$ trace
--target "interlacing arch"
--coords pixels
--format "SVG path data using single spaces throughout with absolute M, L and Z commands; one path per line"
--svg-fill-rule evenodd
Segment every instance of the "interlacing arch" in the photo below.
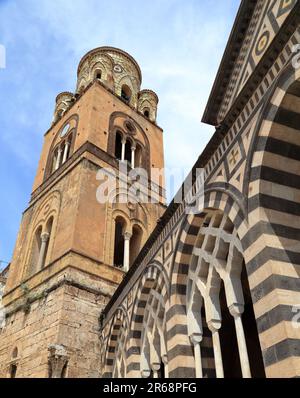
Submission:
M 156 275 L 154 275 L 156 282 L 149 293 L 144 313 L 142 334 L 141 339 L 141 373 L 142 377 L 152 377 L 157 378 L 168 377 L 168 358 L 166 342 L 166 316 L 167 294 L 165 279 L 164 278 L 157 268 L 155 270 Z
M 241 320 L 244 302 L 242 290 L 246 290 L 247 302 L 247 316 L 254 320 L 253 308 L 249 289 L 246 269 L 244 265 L 243 248 L 238 234 L 244 235 L 247 230 L 247 223 L 244 210 L 230 194 L 223 192 L 210 191 L 205 194 L 203 210 L 197 214 L 188 214 L 185 221 L 182 225 L 182 231 L 175 249 L 175 258 L 171 274 L 172 280 L 170 304 L 170 309 L 167 328 L 173 330 L 167 337 L 180 337 L 180 342 L 172 349 L 176 354 L 172 355 L 169 364 L 170 377 L 177 377 L 181 376 L 190 377 L 223 377 L 221 347 L 218 343 L 218 331 L 222 323 L 221 311 L 225 312 L 226 327 L 230 315 L 233 321 L 230 325 L 231 335 L 223 338 L 229 340 L 234 334 L 234 324 L 239 335 L 238 339 L 235 343 L 241 360 L 237 367 L 245 377 L 250 377 L 250 371 L 245 340 L 242 335 L 243 330 Z M 253 342 L 259 346 L 255 324 Z M 243 271 L 243 283 L 240 277 Z M 218 297 L 222 296 L 221 305 Z M 222 347 L 225 356 L 226 350 Z
M 127 377 L 127 339 L 129 327 L 128 317 L 124 308 L 119 308 L 116 313 L 113 319 L 111 324 L 108 343 L 107 342 L 106 354 L 103 359 L 104 359 L 104 377 L 123 378 Z
M 203 301 L 206 317 L 205 321 L 212 334 L 215 368 L 217 377 L 224 377 L 222 356 L 219 333 L 222 323 L 222 318 L 220 298 L 221 282 L 224 282 L 227 306 L 236 323 L 236 331 L 238 338 L 239 351 L 243 377 L 251 377 L 250 367 L 241 316 L 244 311 L 244 299 L 241 276 L 243 262 L 242 247 L 232 223 L 224 213 L 217 211 L 212 211 L 207 214 L 199 231 L 193 253 L 188 275 L 187 310 L 188 334 L 194 346 L 196 365 L 196 377 L 203 377 L 201 350 L 201 344 L 203 336 L 202 313 L 201 309 Z
M 141 277 L 133 305 L 133 309 L 128 337 L 128 347 L 130 347 L 127 353 L 127 365 L 128 377 L 151 377 L 167 375 L 167 364 L 165 327 L 166 321 L 165 316 L 168 297 L 168 288 L 169 284 L 167 276 L 161 265 L 157 261 L 145 270 L 144 275 Z M 154 339 L 148 337 L 154 333 Z

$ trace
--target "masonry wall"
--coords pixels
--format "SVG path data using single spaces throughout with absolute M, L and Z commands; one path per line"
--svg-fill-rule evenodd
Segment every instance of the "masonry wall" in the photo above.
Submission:
M 102 296 L 98 293 L 86 290 L 82 287 L 73 286 L 69 284 L 63 284 L 43 297 L 38 299 L 30 305 L 27 313 L 24 306 L 9 316 L 6 321 L 6 325 L 0 332 L 0 377 L 10 377 L 10 364 L 17 364 L 17 377 L 33 378 L 44 377 L 49 377 L 49 353 L 48 349 L 50 345 L 61 345 L 65 348 L 69 358 L 67 368 L 66 377 L 99 377 L 100 351 L 98 325 L 100 312 L 108 301 L 108 297 Z M 19 354 L 14 358 L 13 353 L 16 347 Z

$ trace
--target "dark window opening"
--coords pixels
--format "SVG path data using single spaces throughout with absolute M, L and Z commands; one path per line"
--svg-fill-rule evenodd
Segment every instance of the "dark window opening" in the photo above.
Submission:
M 115 157 L 120 160 L 121 160 L 122 152 L 122 136 L 118 131 L 116 134 L 115 151 Z
M 226 300 L 224 284 L 222 280 L 220 292 L 220 299 L 222 318 L 222 325 L 220 331 L 220 338 L 222 355 L 224 372 L 224 378 L 242 378 L 242 373 L 240 363 L 239 352 L 237 343 L 237 339 L 234 320 L 228 309 Z
M 101 72 L 97 72 L 96 75 L 96 79 L 101 80 L 102 76 L 102 73 Z
M 133 227 L 133 233 L 130 242 L 130 267 L 134 262 L 134 261 L 137 257 L 140 251 L 142 244 L 142 238 L 143 232 L 141 228 L 139 226 L 135 225 Z
M 125 159 L 130 165 L 131 163 L 131 158 L 132 154 L 131 147 L 131 143 L 128 141 L 126 141 L 125 150 Z
M 16 364 L 12 364 L 10 368 L 10 378 L 16 378 L 17 370 L 17 366 Z
M 150 114 L 149 110 L 145 110 L 144 112 L 144 116 L 147 118 L 151 117 L 150 116 Z
M 130 102 L 131 98 L 131 92 L 130 88 L 126 85 L 125 84 L 122 88 L 121 92 L 121 96 L 126 102 Z
M 120 218 L 118 218 L 115 223 L 115 235 L 114 256 L 114 266 L 121 268 L 123 267 L 124 257 L 124 239 L 123 235 L 124 221 Z
M 158 378 L 163 379 L 165 378 L 165 365 L 161 360 L 160 370 L 159 368 L 158 374 Z
M 68 363 L 67 361 L 62 370 L 61 378 L 66 378 L 67 376 L 67 369 Z

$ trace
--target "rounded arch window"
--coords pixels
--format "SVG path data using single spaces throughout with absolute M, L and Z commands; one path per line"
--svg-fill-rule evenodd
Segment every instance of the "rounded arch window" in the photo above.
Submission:
M 150 118 L 150 109 L 149 108 L 145 108 L 143 112 L 143 113 L 146 118 Z
M 122 268 L 124 263 L 124 233 L 126 225 L 125 221 L 122 217 L 118 216 L 115 220 L 115 227 L 114 248 L 114 265 L 115 267 Z
M 100 80 L 102 79 L 102 71 L 100 70 L 96 70 L 94 76 L 95 79 Z
M 132 229 L 132 236 L 130 242 L 130 266 L 133 264 L 138 255 L 140 251 L 142 246 L 143 232 L 142 228 L 138 225 L 134 225 Z
M 120 131 L 116 131 L 115 148 L 115 157 L 119 160 L 123 159 L 122 158 L 122 145 L 123 137 L 121 132 Z
M 121 96 L 125 101 L 129 103 L 131 99 L 132 93 L 132 92 L 128 85 L 123 85 L 121 91 Z

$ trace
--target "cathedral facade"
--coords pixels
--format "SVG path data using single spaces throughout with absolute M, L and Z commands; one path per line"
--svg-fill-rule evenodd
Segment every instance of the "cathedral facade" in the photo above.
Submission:
M 0 283 L 5 286 L 2 302 L 6 316 L 0 331 L 0 377 L 72 377 L 151 378 L 300 377 L 300 138 L 300 4 L 298 0 L 242 0 L 202 121 L 215 127 L 215 133 L 194 166 L 179 195 L 166 207 L 163 171 L 158 176 L 155 170 L 164 170 L 163 132 L 156 122 L 158 96 L 151 90 L 141 90 L 142 74 L 138 64 L 129 54 L 116 48 L 102 47 L 91 51 L 79 62 L 76 94 L 65 92 L 57 96 L 52 126 L 47 130 L 29 205 L 24 213 L 11 264 L 1 275 Z M 99 184 L 110 180 L 111 174 L 117 182 L 115 189 L 108 189 L 106 200 L 99 193 Z M 135 170 L 146 171 L 137 188 L 133 190 Z

